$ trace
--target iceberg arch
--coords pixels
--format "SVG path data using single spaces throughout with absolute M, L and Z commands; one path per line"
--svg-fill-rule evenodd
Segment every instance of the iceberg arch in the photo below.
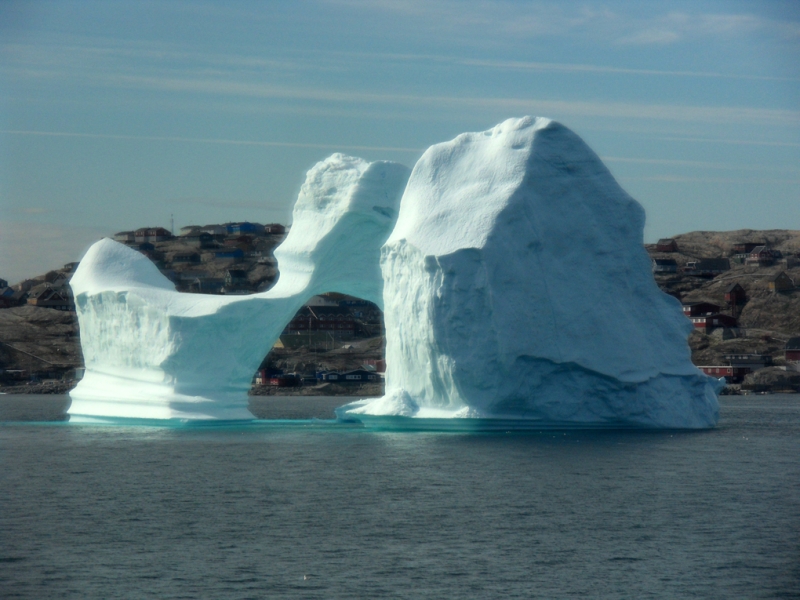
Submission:
M 245 296 L 213 296 L 179 293 L 149 259 L 121 244 L 105 238 L 89 248 L 70 283 L 75 297 L 86 375 L 71 392 L 70 420 L 101 418 L 250 420 L 254 417 L 247 409 L 251 377 L 290 319 L 310 297 L 329 290 L 359 296 L 382 306 L 382 280 L 379 263 L 380 248 L 394 226 L 401 196 L 410 171 L 403 165 L 386 161 L 370 162 L 336 153 L 313 167 L 308 173 L 293 210 L 293 225 L 285 241 L 275 251 L 280 271 L 278 283 L 267 292 Z

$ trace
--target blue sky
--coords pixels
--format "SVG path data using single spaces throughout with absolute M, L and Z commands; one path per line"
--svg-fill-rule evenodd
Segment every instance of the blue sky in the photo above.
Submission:
M 279 2 L 55 1 L 0 2 L 0 276 L 12 282 L 77 259 L 88 243 L 119 230 L 149 225 L 176 226 L 235 220 L 286 222 L 306 169 L 336 150 L 372 160 L 390 159 L 412 166 L 426 147 L 464 131 L 482 131 L 511 116 L 534 115 L 552 117 L 576 131 L 602 157 L 622 186 L 647 209 L 646 240 L 694 230 L 800 228 L 800 2 L 557 2 L 469 0 L 304 0 Z

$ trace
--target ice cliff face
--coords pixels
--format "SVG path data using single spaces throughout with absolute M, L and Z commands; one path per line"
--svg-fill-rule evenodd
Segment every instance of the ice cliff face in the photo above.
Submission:
M 91 246 L 71 282 L 76 301 L 86 373 L 71 395 L 70 415 L 77 417 L 122 417 L 152 419 L 250 419 L 247 394 L 253 374 L 292 316 L 311 296 L 329 290 L 358 296 L 382 305 L 382 282 L 379 263 L 380 249 L 396 221 L 399 200 L 410 172 L 405 166 L 389 162 L 368 163 L 360 159 L 336 154 L 314 166 L 308 173 L 294 209 L 292 230 L 275 254 L 279 261 L 280 277 L 275 287 L 267 292 L 248 296 L 208 296 L 179 293 L 146 257 L 107 238 Z
M 593 151 L 574 132 L 545 118 L 511 119 L 486 132 L 468 133 L 428 149 L 414 168 L 404 194 L 396 227 L 381 251 L 386 332 L 386 396 L 347 407 L 340 414 L 428 417 L 478 416 L 529 419 L 552 425 L 625 425 L 655 427 L 710 427 L 718 421 L 716 383 L 692 366 L 687 340 L 691 327 L 676 300 L 662 293 L 654 282 L 642 238 L 644 215 L 643 208 L 623 191 Z

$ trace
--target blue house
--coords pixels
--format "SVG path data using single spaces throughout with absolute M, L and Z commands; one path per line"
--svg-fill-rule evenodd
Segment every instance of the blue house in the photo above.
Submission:
M 227 224 L 226 227 L 229 234 L 234 234 L 238 235 L 243 234 L 248 234 L 264 233 L 264 226 L 256 223 L 244 222 L 236 223 Z
M 215 259 L 222 260 L 238 261 L 242 260 L 244 255 L 243 251 L 239 248 L 223 248 L 215 251 Z

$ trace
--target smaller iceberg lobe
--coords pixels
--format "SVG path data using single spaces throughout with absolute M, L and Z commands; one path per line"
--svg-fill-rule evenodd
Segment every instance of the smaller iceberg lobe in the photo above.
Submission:
M 655 284 L 643 243 L 644 210 L 616 182 L 596 154 L 574 132 L 548 119 L 527 117 L 507 120 L 487 132 L 467 133 L 428 149 L 414 167 L 402 199 L 397 223 L 381 251 L 386 332 L 386 395 L 378 400 L 356 403 L 339 414 L 358 416 L 473 417 L 524 419 L 552 425 L 702 428 L 717 424 L 719 383 L 692 366 L 687 340 L 691 327 L 677 300 L 661 292 Z

